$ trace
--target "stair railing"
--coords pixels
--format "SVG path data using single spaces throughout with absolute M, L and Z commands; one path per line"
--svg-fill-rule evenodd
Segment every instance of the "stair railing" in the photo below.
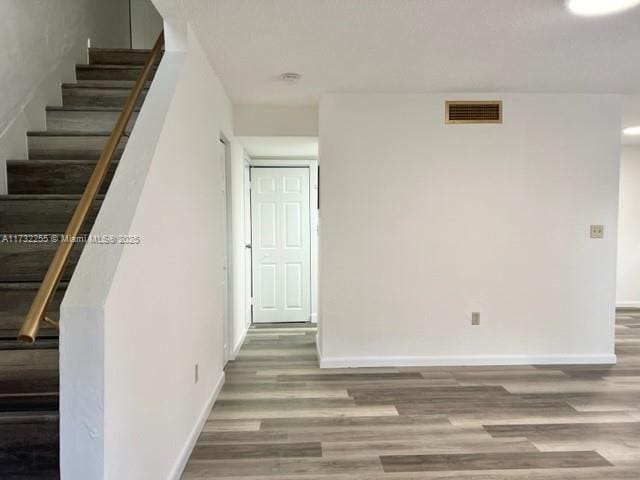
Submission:
M 103 183 L 118 146 L 123 136 L 147 81 L 164 46 L 164 33 L 162 32 L 159 36 L 139 75 L 110 136 L 82 195 L 48 269 L 43 281 L 29 310 L 17 338 L 20 342 L 33 343 L 37 337 L 38 331 L 43 320 L 59 329 L 59 323 L 45 315 L 56 292 L 70 257 L 71 252 L 74 246 L 74 238 L 78 237 L 90 211 L 92 205 Z

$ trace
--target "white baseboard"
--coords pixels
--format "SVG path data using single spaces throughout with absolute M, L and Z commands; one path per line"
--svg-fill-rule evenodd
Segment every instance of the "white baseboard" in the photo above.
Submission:
M 317 332 L 316 336 L 316 340 L 315 342 L 317 355 L 318 361 L 320 365 L 320 368 L 324 368 L 322 366 L 322 359 L 320 343 L 319 335 Z
M 248 331 L 248 327 L 245 327 L 240 339 L 237 343 L 233 348 L 230 354 L 230 360 L 235 360 L 241 349 L 245 341 Z
M 318 356 L 320 363 L 320 368 L 341 368 L 374 367 L 449 366 L 481 366 L 504 365 L 543 365 L 600 364 L 615 364 L 617 359 L 615 354 L 605 355 L 528 355 L 484 356 L 430 356 L 421 357 L 417 356 L 411 357 L 322 357 L 318 349 Z
M 621 301 L 616 303 L 616 307 L 619 308 L 640 308 L 640 301 Z
M 168 477 L 171 480 L 180 480 L 180 479 L 203 428 L 217 398 L 225 382 L 225 373 L 222 372 L 195 424 L 188 438 L 186 443 L 182 449 L 178 458 Z

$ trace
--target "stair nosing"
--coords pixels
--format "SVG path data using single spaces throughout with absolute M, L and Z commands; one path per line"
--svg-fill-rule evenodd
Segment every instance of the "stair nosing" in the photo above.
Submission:
M 0 338 L 0 352 L 21 351 L 26 351 L 59 350 L 59 337 L 52 338 L 48 338 L 42 335 L 38 336 L 36 343 L 28 344 L 22 344 L 16 339 L 18 331 L 16 333 L 16 337 L 10 338 Z
M 75 68 L 82 70 L 87 70 L 96 69 L 105 70 L 112 69 L 116 70 L 137 69 L 141 70 L 144 65 L 140 64 L 77 64 Z
M 26 290 L 30 290 L 38 288 L 42 281 L 38 282 L 0 282 L 0 291 L 9 291 Z M 61 281 L 59 284 L 59 288 L 67 289 L 69 282 L 67 281 Z
M 122 112 L 123 108 L 119 107 L 97 106 L 86 106 L 64 105 L 62 106 L 47 106 L 46 109 L 47 112 L 51 111 L 62 112 Z M 141 108 L 136 108 L 133 112 L 139 112 Z
M 95 165 L 100 161 L 97 159 L 93 160 L 89 159 L 87 160 L 67 159 L 69 160 L 61 159 L 29 159 L 27 160 L 7 160 L 6 163 L 8 165 L 44 165 L 48 164 L 59 165 Z M 117 164 L 121 161 L 115 159 L 109 162 L 111 164 Z
M 58 409 L 54 410 L 25 411 L 9 412 L 3 412 L 0 416 L 0 424 L 14 424 L 18 423 L 21 424 L 44 423 L 57 423 L 60 419 Z
M 70 200 L 79 200 L 82 196 L 82 194 L 7 194 L 3 195 L 0 195 L 0 201 L 22 201 L 45 200 L 53 201 Z M 100 201 L 104 200 L 104 194 L 96 195 L 96 200 Z M 41 160 L 28 160 L 36 162 Z M 62 160 L 66 162 L 67 160 Z
M 78 83 L 63 83 L 62 86 L 63 89 L 87 89 L 110 90 L 126 90 L 128 91 L 132 89 L 135 83 L 135 80 L 79 80 Z M 89 82 L 97 82 L 95 81 L 104 82 L 130 82 L 132 86 L 116 85 L 110 85 L 106 83 L 92 84 Z M 145 85 L 144 90 L 148 90 L 150 87 Z M 146 83 L 150 84 L 151 82 L 149 79 Z
M 89 52 L 101 52 L 124 53 L 151 53 L 152 50 L 148 49 L 138 49 L 116 48 L 108 48 L 90 47 Z
M 27 136 L 39 137 L 56 136 L 80 136 L 107 137 L 113 133 L 110 131 L 56 131 L 52 130 L 50 131 L 44 130 L 46 131 L 28 131 Z M 129 135 L 126 132 L 122 137 L 128 138 Z

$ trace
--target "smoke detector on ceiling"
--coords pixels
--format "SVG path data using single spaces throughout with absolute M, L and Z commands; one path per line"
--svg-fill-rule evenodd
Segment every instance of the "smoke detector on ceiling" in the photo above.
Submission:
M 293 72 L 285 72 L 280 75 L 280 79 L 285 82 L 290 84 L 294 84 L 298 82 L 301 78 L 301 75 L 297 73 Z

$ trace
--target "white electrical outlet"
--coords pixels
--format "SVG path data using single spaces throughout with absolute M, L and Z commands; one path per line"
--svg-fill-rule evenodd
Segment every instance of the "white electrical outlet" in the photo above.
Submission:
M 472 312 L 471 317 L 471 324 L 474 326 L 476 326 L 480 324 L 480 312 Z
M 591 225 L 590 228 L 590 237 L 593 239 L 602 239 L 604 236 L 604 226 L 602 225 Z

